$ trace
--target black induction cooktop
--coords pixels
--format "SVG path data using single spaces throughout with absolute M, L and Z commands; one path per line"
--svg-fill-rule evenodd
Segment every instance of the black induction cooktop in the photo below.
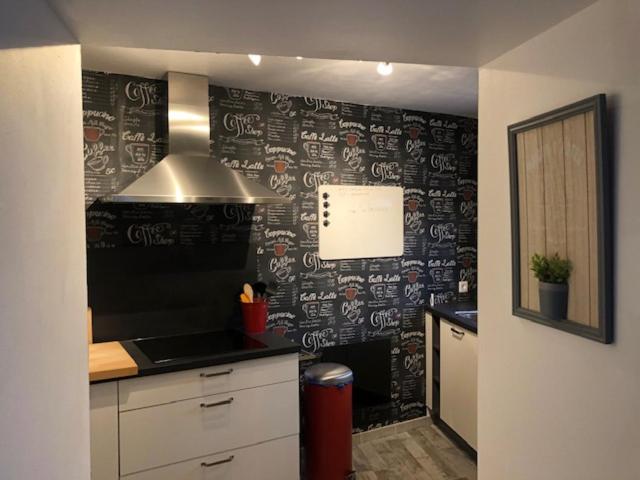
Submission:
M 182 335 L 141 339 L 132 342 L 154 363 L 158 364 L 186 358 L 206 357 L 225 354 L 245 350 L 253 350 L 267 348 L 265 344 L 236 331 L 217 331 Z

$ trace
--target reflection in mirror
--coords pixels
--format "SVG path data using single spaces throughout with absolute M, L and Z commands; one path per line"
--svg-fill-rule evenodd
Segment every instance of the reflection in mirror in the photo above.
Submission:
M 607 343 L 612 341 L 611 297 L 612 293 L 610 233 L 610 167 L 605 148 L 605 121 L 606 101 L 604 95 L 599 95 L 509 127 L 512 206 L 513 274 L 513 309 L 515 315 Z

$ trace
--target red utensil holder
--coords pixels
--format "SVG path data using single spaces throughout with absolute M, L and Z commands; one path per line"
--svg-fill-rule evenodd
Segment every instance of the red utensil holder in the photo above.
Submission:
M 268 302 L 264 301 L 257 301 L 259 302 L 247 303 L 241 303 L 243 318 L 244 329 L 245 333 L 264 333 L 266 329 L 267 318 L 268 314 Z

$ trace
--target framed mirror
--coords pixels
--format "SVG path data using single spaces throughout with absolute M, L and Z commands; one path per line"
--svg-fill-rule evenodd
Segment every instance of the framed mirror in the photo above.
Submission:
M 611 164 L 606 143 L 606 96 L 601 94 L 513 125 L 508 128 L 510 164 L 512 231 L 513 314 L 555 328 L 605 343 L 613 342 L 613 293 L 611 223 Z

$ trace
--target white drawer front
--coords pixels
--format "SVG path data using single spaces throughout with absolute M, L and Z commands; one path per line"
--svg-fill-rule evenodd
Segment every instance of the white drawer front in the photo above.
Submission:
M 293 380 L 298 378 L 298 354 L 288 354 L 278 356 L 184 371 L 131 379 L 119 381 L 119 411 L 124 411 L 182 400 Z
M 260 444 L 215 455 L 179 463 L 156 469 L 120 478 L 128 480 L 274 480 L 299 480 L 299 439 L 298 434 Z M 210 466 L 202 466 L 203 462 Z
M 288 382 L 182 401 L 120 413 L 120 473 L 124 475 L 148 469 L 233 449 L 299 433 L 299 418 L 298 379 Z M 227 401 L 232 398 L 232 402 L 211 405 Z

